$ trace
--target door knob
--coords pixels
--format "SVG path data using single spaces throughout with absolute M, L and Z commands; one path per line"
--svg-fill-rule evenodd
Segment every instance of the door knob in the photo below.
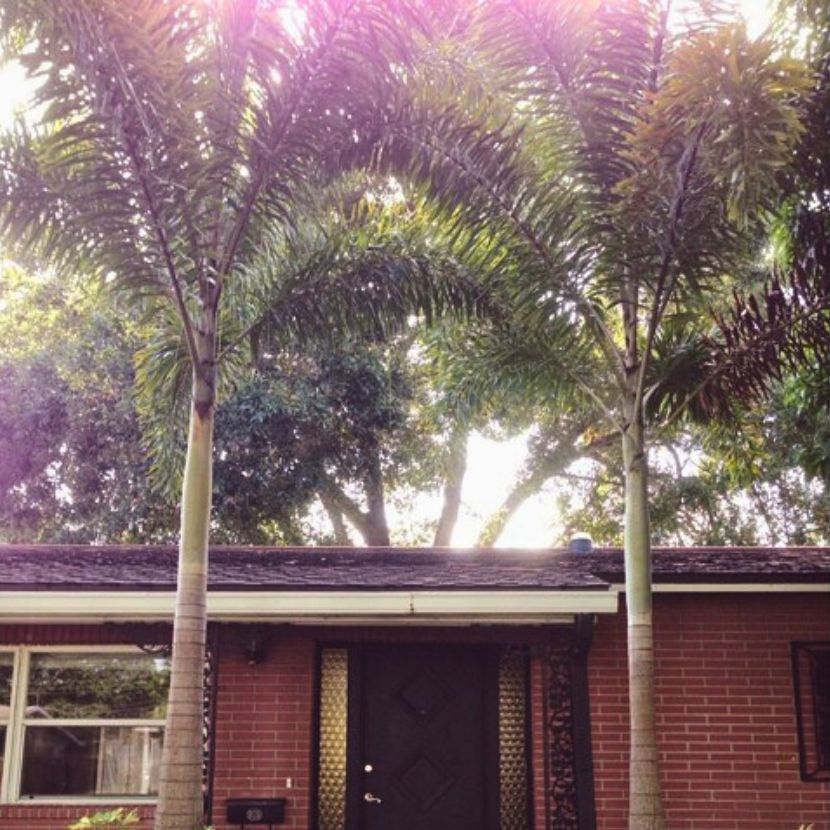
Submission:
M 364 800 L 365 802 L 378 804 L 382 803 L 382 799 L 376 796 L 369 792 L 364 794 Z

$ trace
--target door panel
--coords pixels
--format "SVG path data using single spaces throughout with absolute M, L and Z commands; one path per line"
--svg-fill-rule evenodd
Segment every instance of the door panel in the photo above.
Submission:
M 497 828 L 498 798 L 498 742 L 496 664 L 493 649 L 469 646 L 370 646 L 363 649 L 360 691 L 361 740 L 355 748 L 359 755 L 352 767 L 359 789 L 351 802 L 360 816 L 358 830 L 488 830 Z

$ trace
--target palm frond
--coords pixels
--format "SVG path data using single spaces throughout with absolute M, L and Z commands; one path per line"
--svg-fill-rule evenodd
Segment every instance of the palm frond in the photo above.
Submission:
M 588 342 L 579 340 L 574 328 L 568 320 L 561 320 L 534 334 L 509 322 L 482 319 L 460 326 L 443 326 L 425 335 L 426 354 L 445 394 L 453 401 L 455 410 L 462 413 L 489 413 L 491 417 L 514 409 L 518 402 L 529 411 L 537 409 L 550 412 L 594 407 L 595 402 L 585 388 L 594 384 L 602 369 Z
M 348 333 L 370 339 L 385 339 L 411 325 L 413 318 L 421 318 L 428 324 L 444 314 L 469 315 L 482 313 L 488 302 L 486 290 L 463 266 L 448 256 L 429 250 L 412 238 L 378 235 L 355 236 L 351 228 L 293 236 L 289 239 L 279 236 L 262 245 L 250 268 L 261 277 L 244 280 L 248 285 L 256 286 L 256 298 L 248 296 L 248 308 L 258 310 L 245 329 L 256 332 L 260 343 L 270 343 L 272 348 L 315 340 L 343 338 Z
M 580 280 L 585 276 L 590 257 L 580 226 L 581 213 L 563 175 L 557 182 L 541 182 L 536 175 L 537 167 L 524 140 L 524 123 L 521 118 L 491 128 L 488 118 L 470 120 L 470 114 L 457 106 L 434 106 L 416 99 L 404 101 L 393 113 L 385 113 L 382 123 L 376 124 L 374 168 L 397 177 L 415 189 L 434 213 L 437 230 L 454 253 L 474 270 L 497 279 L 500 270 L 506 284 L 507 271 L 522 278 L 524 292 L 537 298 L 545 295 L 550 305 L 565 300 L 581 308 Z
M 810 227 L 801 230 L 811 241 L 801 251 L 785 279 L 774 275 L 759 293 L 736 293 L 729 315 L 718 317 L 715 332 L 701 341 L 696 351 L 699 358 L 701 345 L 705 355 L 684 396 L 677 397 L 672 418 L 677 417 L 687 405 L 710 417 L 729 418 L 740 404 L 750 404 L 766 396 L 771 385 L 785 374 L 830 360 L 830 237 L 825 217 L 806 214 L 801 221 Z
M 135 356 L 135 398 L 143 442 L 150 458 L 150 480 L 153 487 L 168 500 L 174 502 L 179 498 L 187 438 L 187 425 L 190 407 L 192 376 L 192 367 L 180 327 L 171 309 L 162 308 L 157 311 L 152 335 Z
M 481 48 L 497 68 L 506 92 L 517 101 L 525 101 L 537 116 L 542 114 L 548 140 L 568 141 L 574 169 L 595 200 L 610 198 L 614 184 L 632 171 L 623 153 L 627 134 L 634 127 L 652 66 L 655 25 L 653 4 L 642 2 L 585 2 L 581 0 L 546 3 L 524 0 L 486 4 L 482 23 Z M 571 125 L 570 141 L 562 123 Z
M 196 202 L 189 186 L 197 189 L 200 176 L 199 130 L 196 116 L 204 95 L 200 63 L 189 50 L 200 38 L 199 21 L 192 6 L 185 4 L 140 2 L 136 4 L 40 3 L 33 1 L 10 4 L 10 24 L 29 25 L 39 48 L 23 50 L 18 57 L 30 76 L 41 80 L 35 102 L 40 114 L 38 126 L 28 129 L 23 124 L 4 143 L 0 159 L 3 229 L 24 256 L 32 252 L 65 271 L 81 267 L 140 293 L 169 291 L 172 278 L 181 279 L 184 292 L 193 275 L 193 258 L 187 234 L 178 231 L 198 224 L 188 209 Z

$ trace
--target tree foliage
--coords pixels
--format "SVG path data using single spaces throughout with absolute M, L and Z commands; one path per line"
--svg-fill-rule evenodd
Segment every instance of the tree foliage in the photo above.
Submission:
M 160 447 L 143 434 L 137 408 L 142 396 L 135 386 L 133 357 L 146 325 L 123 322 L 119 309 L 97 291 L 43 277 L 36 279 L 9 267 L 4 286 L 0 326 L 16 335 L 0 347 L 0 495 L 0 524 L 6 541 L 83 542 L 142 542 L 171 540 L 175 505 L 152 478 L 150 460 Z M 406 484 L 416 490 L 438 485 L 441 427 L 429 413 L 424 372 L 417 373 L 407 354 L 408 335 L 398 345 L 360 342 L 337 346 L 331 341 L 260 357 L 255 366 L 239 367 L 236 390 L 225 396 L 217 411 L 217 456 L 214 490 L 214 537 L 216 542 L 250 544 L 333 540 L 331 529 L 309 522 L 308 510 L 321 493 L 336 490 L 355 516 L 366 512 L 365 482 L 373 465 L 379 464 L 383 488 L 389 496 Z M 172 398 L 156 415 L 174 432 L 182 409 Z M 61 350 L 52 349 L 53 339 L 60 338 Z
M 429 461 L 420 457 L 428 437 L 417 428 L 409 412 L 415 396 L 410 372 L 396 350 L 355 345 L 334 350 L 321 347 L 310 352 L 284 355 L 267 362 L 217 411 L 216 518 L 219 539 L 267 542 L 280 538 L 279 527 L 287 540 L 299 545 L 310 539 L 302 521 L 311 501 L 318 497 L 354 523 L 358 532 L 374 532 L 389 539 L 390 531 L 386 520 L 384 492 L 388 493 Z M 373 515 L 369 506 L 374 498 L 380 498 L 379 514 Z
M 830 43 L 827 6 L 809 1 L 795 4 L 781 3 L 776 25 L 789 39 L 790 52 L 804 54 L 810 71 L 807 86 L 800 100 L 800 117 L 804 126 L 790 162 L 777 178 L 782 191 L 772 238 L 778 252 L 773 273 L 760 288 L 737 293 L 727 313 L 719 317 L 714 335 L 705 340 L 707 365 L 703 369 L 704 382 L 695 390 L 708 412 L 728 416 L 735 401 L 749 406 L 764 398 L 784 376 L 806 370 L 809 376 L 814 365 L 826 363 L 830 352 L 830 144 L 827 137 L 830 126 Z
M 137 342 L 136 326 L 121 321 L 95 289 L 65 286 L 45 277 L 36 280 L 9 266 L 3 275 L 1 325 L 15 335 L 0 345 L 0 523 L 4 540 L 64 542 L 170 540 L 172 533 L 173 505 L 150 496 L 147 457 L 133 400 L 132 352 Z

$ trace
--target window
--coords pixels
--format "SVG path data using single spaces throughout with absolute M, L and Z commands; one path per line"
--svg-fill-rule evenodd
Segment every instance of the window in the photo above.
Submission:
M 801 642 L 792 644 L 792 655 L 801 778 L 806 781 L 830 781 L 830 642 Z
M 101 649 L 83 650 L 21 649 L 18 654 L 18 678 L 12 705 L 10 692 L 6 723 L 10 740 L 5 760 L 10 769 L 5 780 L 4 800 L 45 798 L 50 799 L 153 796 L 157 790 L 170 670 L 166 658 L 145 653 L 137 649 Z M 3 665 L 0 661 L 0 707 L 3 701 Z

